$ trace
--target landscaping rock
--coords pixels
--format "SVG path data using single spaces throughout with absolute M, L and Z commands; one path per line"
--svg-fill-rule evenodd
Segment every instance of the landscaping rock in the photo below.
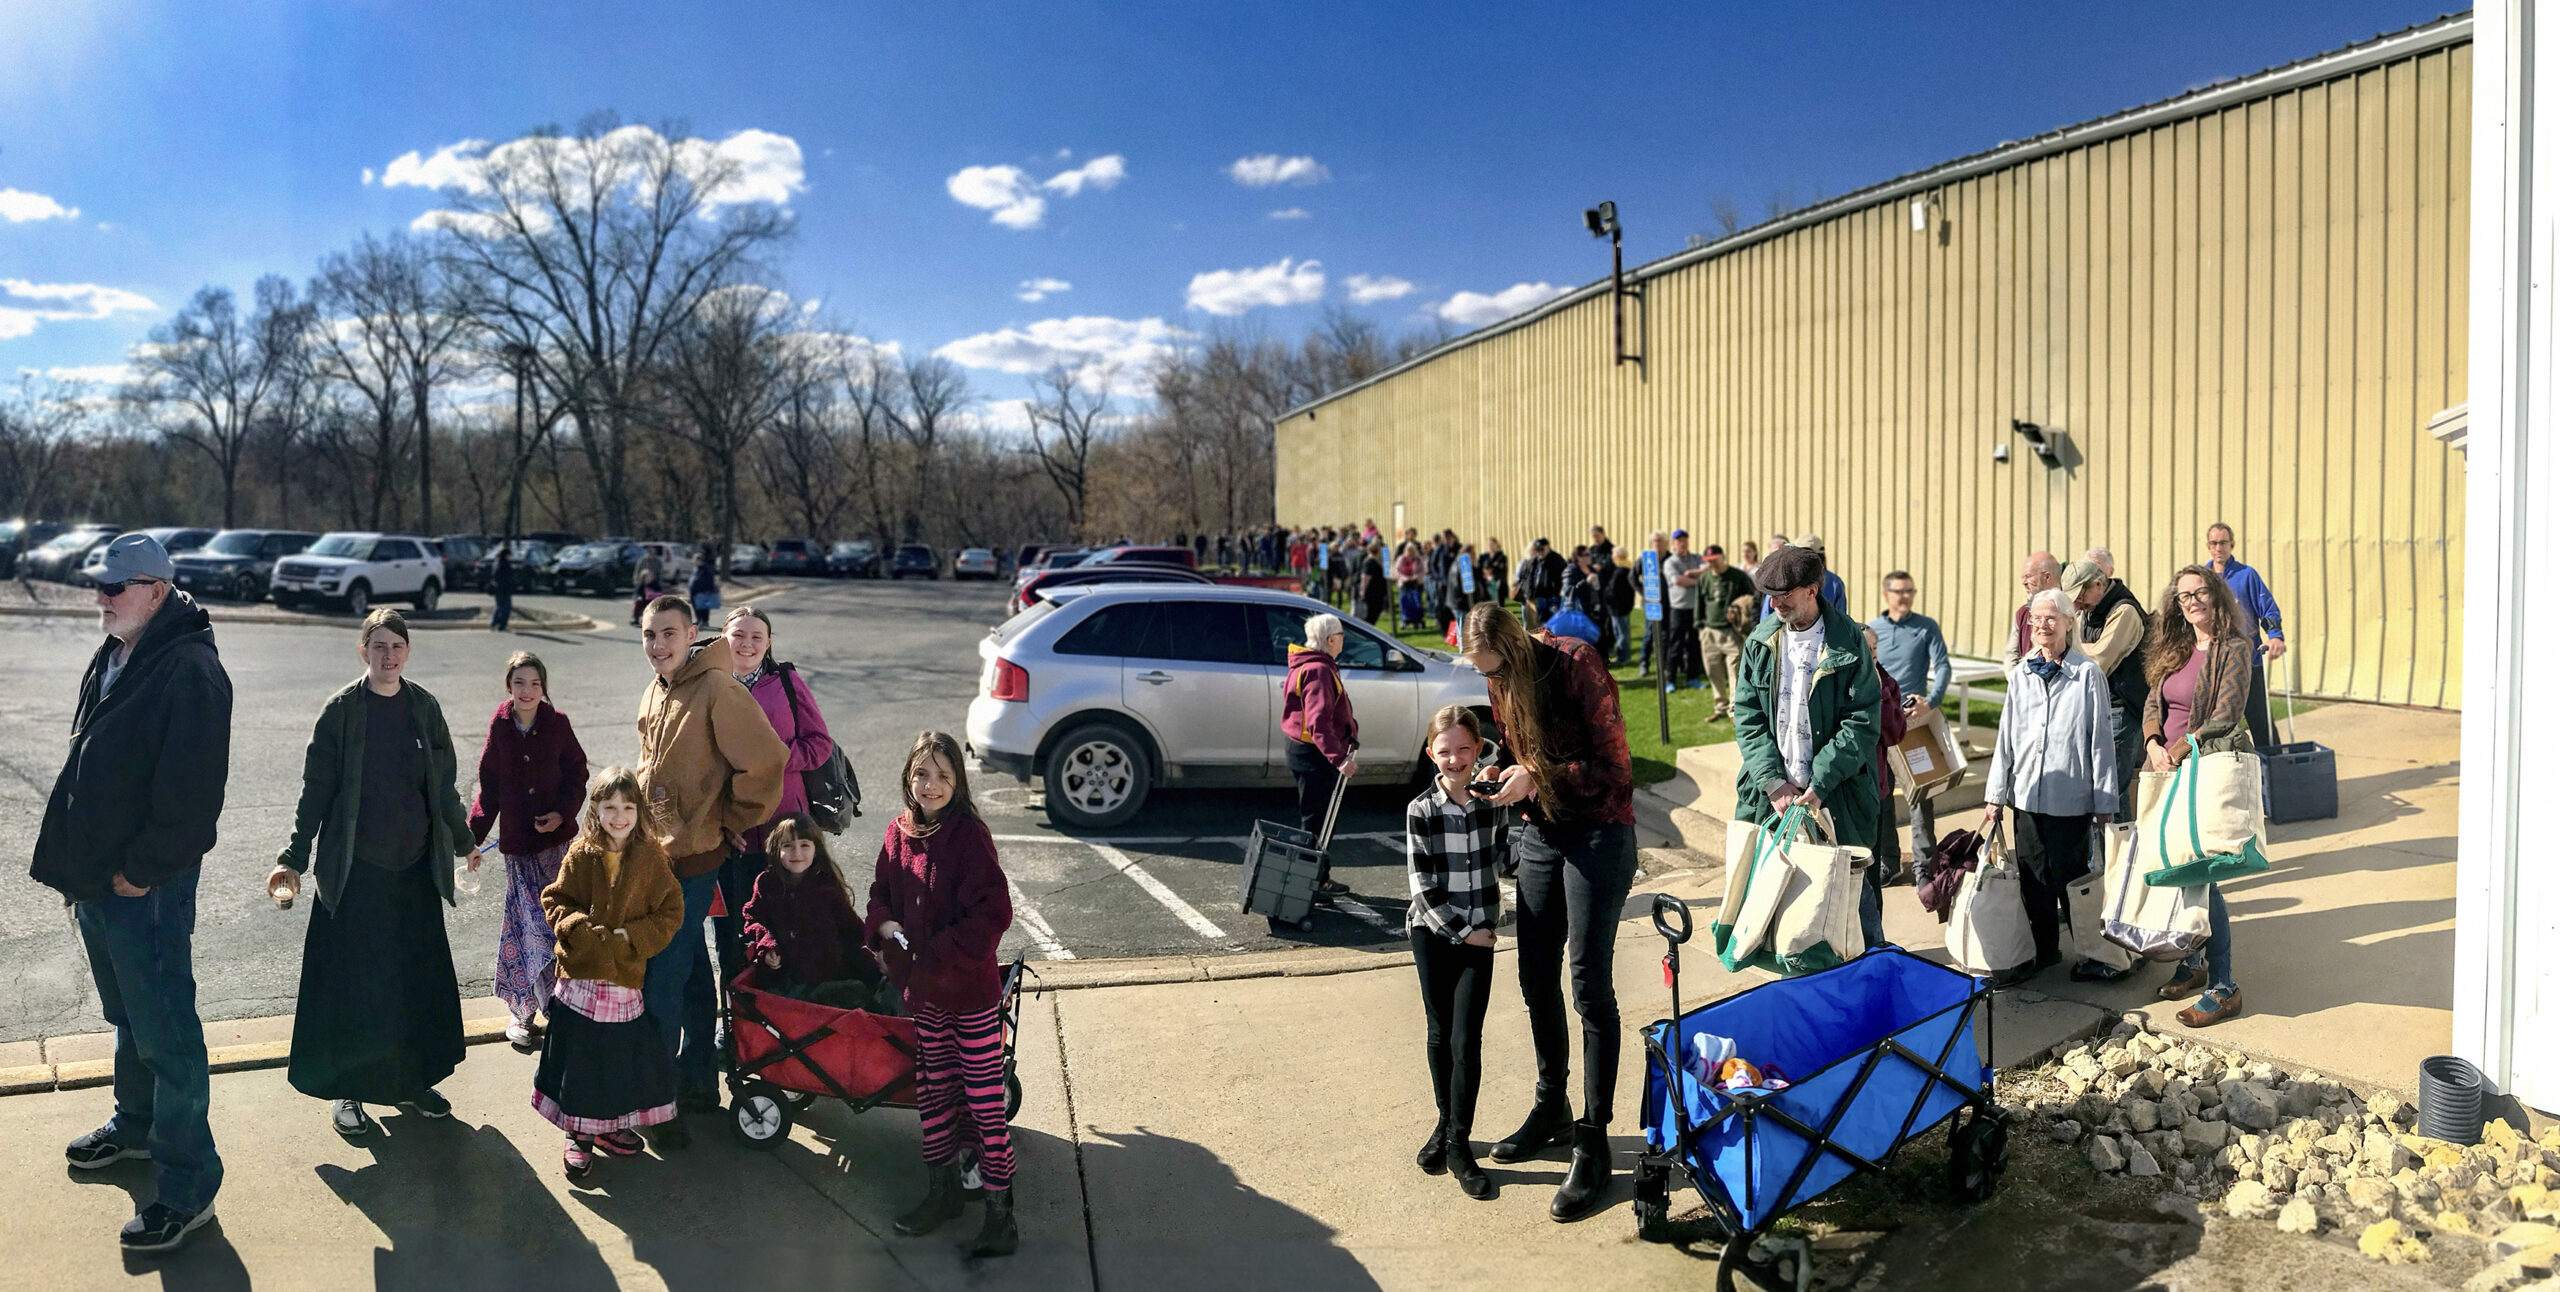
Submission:
M 2223 1203 L 2225 1213 L 2237 1219 L 2252 1220 L 2263 1219 L 2276 1213 L 2277 1205 L 2268 1187 L 2260 1182 L 2244 1180 L 2232 1185 L 2224 1194 Z
M 2402 1114 L 2408 1107 L 2399 1097 L 2388 1092 L 2378 1092 L 2365 1101 L 2365 1110 L 2387 1122 L 2400 1122 L 2404 1120 L 2414 1120 L 2414 1115 L 2404 1118 Z
M 2364 1135 L 2361 1146 L 2361 1160 L 2383 1175 L 2394 1175 L 2409 1168 L 2413 1159 L 2408 1149 L 2382 1130 L 2368 1130 Z
M 2281 1208 L 2276 1220 L 2277 1226 L 2281 1232 L 2299 1234 L 2317 1234 L 2320 1223 L 2316 1208 L 2308 1199 L 2295 1197 Z
M 2534 1276 L 2527 1274 L 2519 1262 L 2511 1258 L 2496 1263 L 2475 1274 L 2462 1285 L 2464 1292 L 2507 1292 L 2531 1280 Z
M 2220 1151 L 2230 1144 L 2230 1132 L 2227 1123 L 2199 1120 L 2182 1123 L 2178 1129 L 2189 1157 Z
M 2358 1210 L 2370 1213 L 2384 1213 L 2389 1210 L 2396 1195 L 2388 1182 L 2369 1177 L 2355 1177 L 2344 1182 L 2349 1203 Z
M 2090 1140 L 2088 1155 L 2091 1165 L 2101 1172 L 2114 1172 L 2124 1169 L 2127 1164 L 2127 1157 L 2113 1138 L 2101 1135 Z
M 2246 1130 L 2266 1131 L 2273 1128 L 2278 1120 L 2275 1098 L 2266 1087 L 2255 1082 L 2237 1081 L 2225 1083 L 2219 1087 L 2227 1120 Z
M 2119 1105 L 2125 1116 L 2128 1127 L 2136 1133 L 2148 1133 L 2156 1130 L 2160 1127 L 2159 1104 L 2146 1099 L 2129 1097 Z
M 2052 1122 L 2048 1128 L 2048 1134 L 2057 1143 L 2067 1145 L 2076 1143 L 2084 1130 L 2078 1121 L 2063 1117 Z
M 2527 1222 L 2510 1225 L 2498 1231 L 2491 1240 L 2491 1248 L 2494 1254 L 2502 1258 L 2560 1241 L 2560 1228 L 2544 1223 Z
M 2127 1174 L 2134 1177 L 2147 1177 L 2162 1174 L 2155 1156 L 2149 1150 L 2137 1144 L 2127 1152 Z

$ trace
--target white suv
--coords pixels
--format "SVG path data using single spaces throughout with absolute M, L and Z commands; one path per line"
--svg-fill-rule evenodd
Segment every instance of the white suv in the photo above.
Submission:
M 1024 780 L 1041 777 L 1049 812 L 1061 825 L 1088 830 L 1116 826 L 1134 817 L 1154 787 L 1259 787 L 1291 784 L 1281 723 L 1287 646 L 1303 643 L 1305 620 L 1332 608 L 1309 598 L 1264 589 L 1164 584 L 1101 584 L 1064 590 L 1015 615 L 981 642 L 982 681 L 967 717 L 968 751 L 982 766 Z M 1483 677 L 1448 655 L 1398 643 L 1357 620 L 1345 620 L 1345 648 L 1337 662 L 1360 729 L 1359 782 L 1405 783 L 1426 766 L 1421 732 L 1433 713 L 1452 702 L 1483 710 L 1488 703 Z
M 278 607 L 289 609 L 311 602 L 332 603 L 361 616 L 378 600 L 409 600 L 422 612 L 433 610 L 440 599 L 444 567 L 441 553 L 432 540 L 412 535 L 344 532 L 327 534 L 303 552 L 278 561 L 271 580 L 272 595 Z

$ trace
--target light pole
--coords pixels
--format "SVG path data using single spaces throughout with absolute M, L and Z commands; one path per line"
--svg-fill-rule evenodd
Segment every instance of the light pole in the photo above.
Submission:
M 1621 227 L 1614 201 L 1604 201 L 1584 212 L 1584 226 L 1593 237 L 1608 237 L 1612 255 L 1611 288 L 1613 366 L 1633 361 L 1643 365 L 1643 354 L 1629 354 L 1624 341 L 1624 300 L 1631 294 L 1641 299 L 1640 291 L 1631 291 L 1624 283 Z M 1656 676 L 1657 715 L 1660 738 L 1667 748 L 1671 740 L 1667 706 L 1671 675 L 1667 664 L 1668 656 L 1658 638 L 1661 626 L 1667 622 L 1667 588 L 1664 584 L 1659 555 L 1648 545 L 1642 557 L 1646 587 L 1648 653 L 1653 659 Z

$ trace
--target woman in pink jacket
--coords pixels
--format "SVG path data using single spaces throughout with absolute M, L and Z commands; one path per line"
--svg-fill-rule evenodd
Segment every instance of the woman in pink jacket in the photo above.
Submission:
M 773 624 L 761 608 L 741 605 L 727 612 L 724 634 L 730 650 L 732 674 L 750 691 L 788 751 L 780 801 L 765 822 L 744 834 L 744 847 L 723 863 L 718 873 L 720 894 L 726 912 L 716 924 L 723 978 L 733 979 L 743 968 L 743 910 L 766 863 L 766 840 L 774 823 L 808 810 L 803 773 L 824 766 L 836 749 L 811 690 L 793 666 L 773 656 Z
M 1297 786 L 1298 809 L 1304 831 L 1320 836 L 1337 782 L 1356 773 L 1357 722 L 1335 662 L 1345 643 L 1343 622 L 1333 614 L 1318 614 L 1305 621 L 1306 645 L 1288 647 L 1288 671 L 1284 691 L 1282 730 L 1289 741 L 1286 757 Z M 1329 855 L 1320 865 L 1316 902 L 1329 907 L 1348 886 L 1331 880 Z

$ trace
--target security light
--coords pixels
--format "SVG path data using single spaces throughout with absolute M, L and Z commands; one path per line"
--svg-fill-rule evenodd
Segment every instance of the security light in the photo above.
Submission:
M 1613 201 L 1604 201 L 1595 208 L 1586 210 L 1584 219 L 1586 228 L 1593 237 L 1612 236 L 1618 232 L 1617 212 Z

